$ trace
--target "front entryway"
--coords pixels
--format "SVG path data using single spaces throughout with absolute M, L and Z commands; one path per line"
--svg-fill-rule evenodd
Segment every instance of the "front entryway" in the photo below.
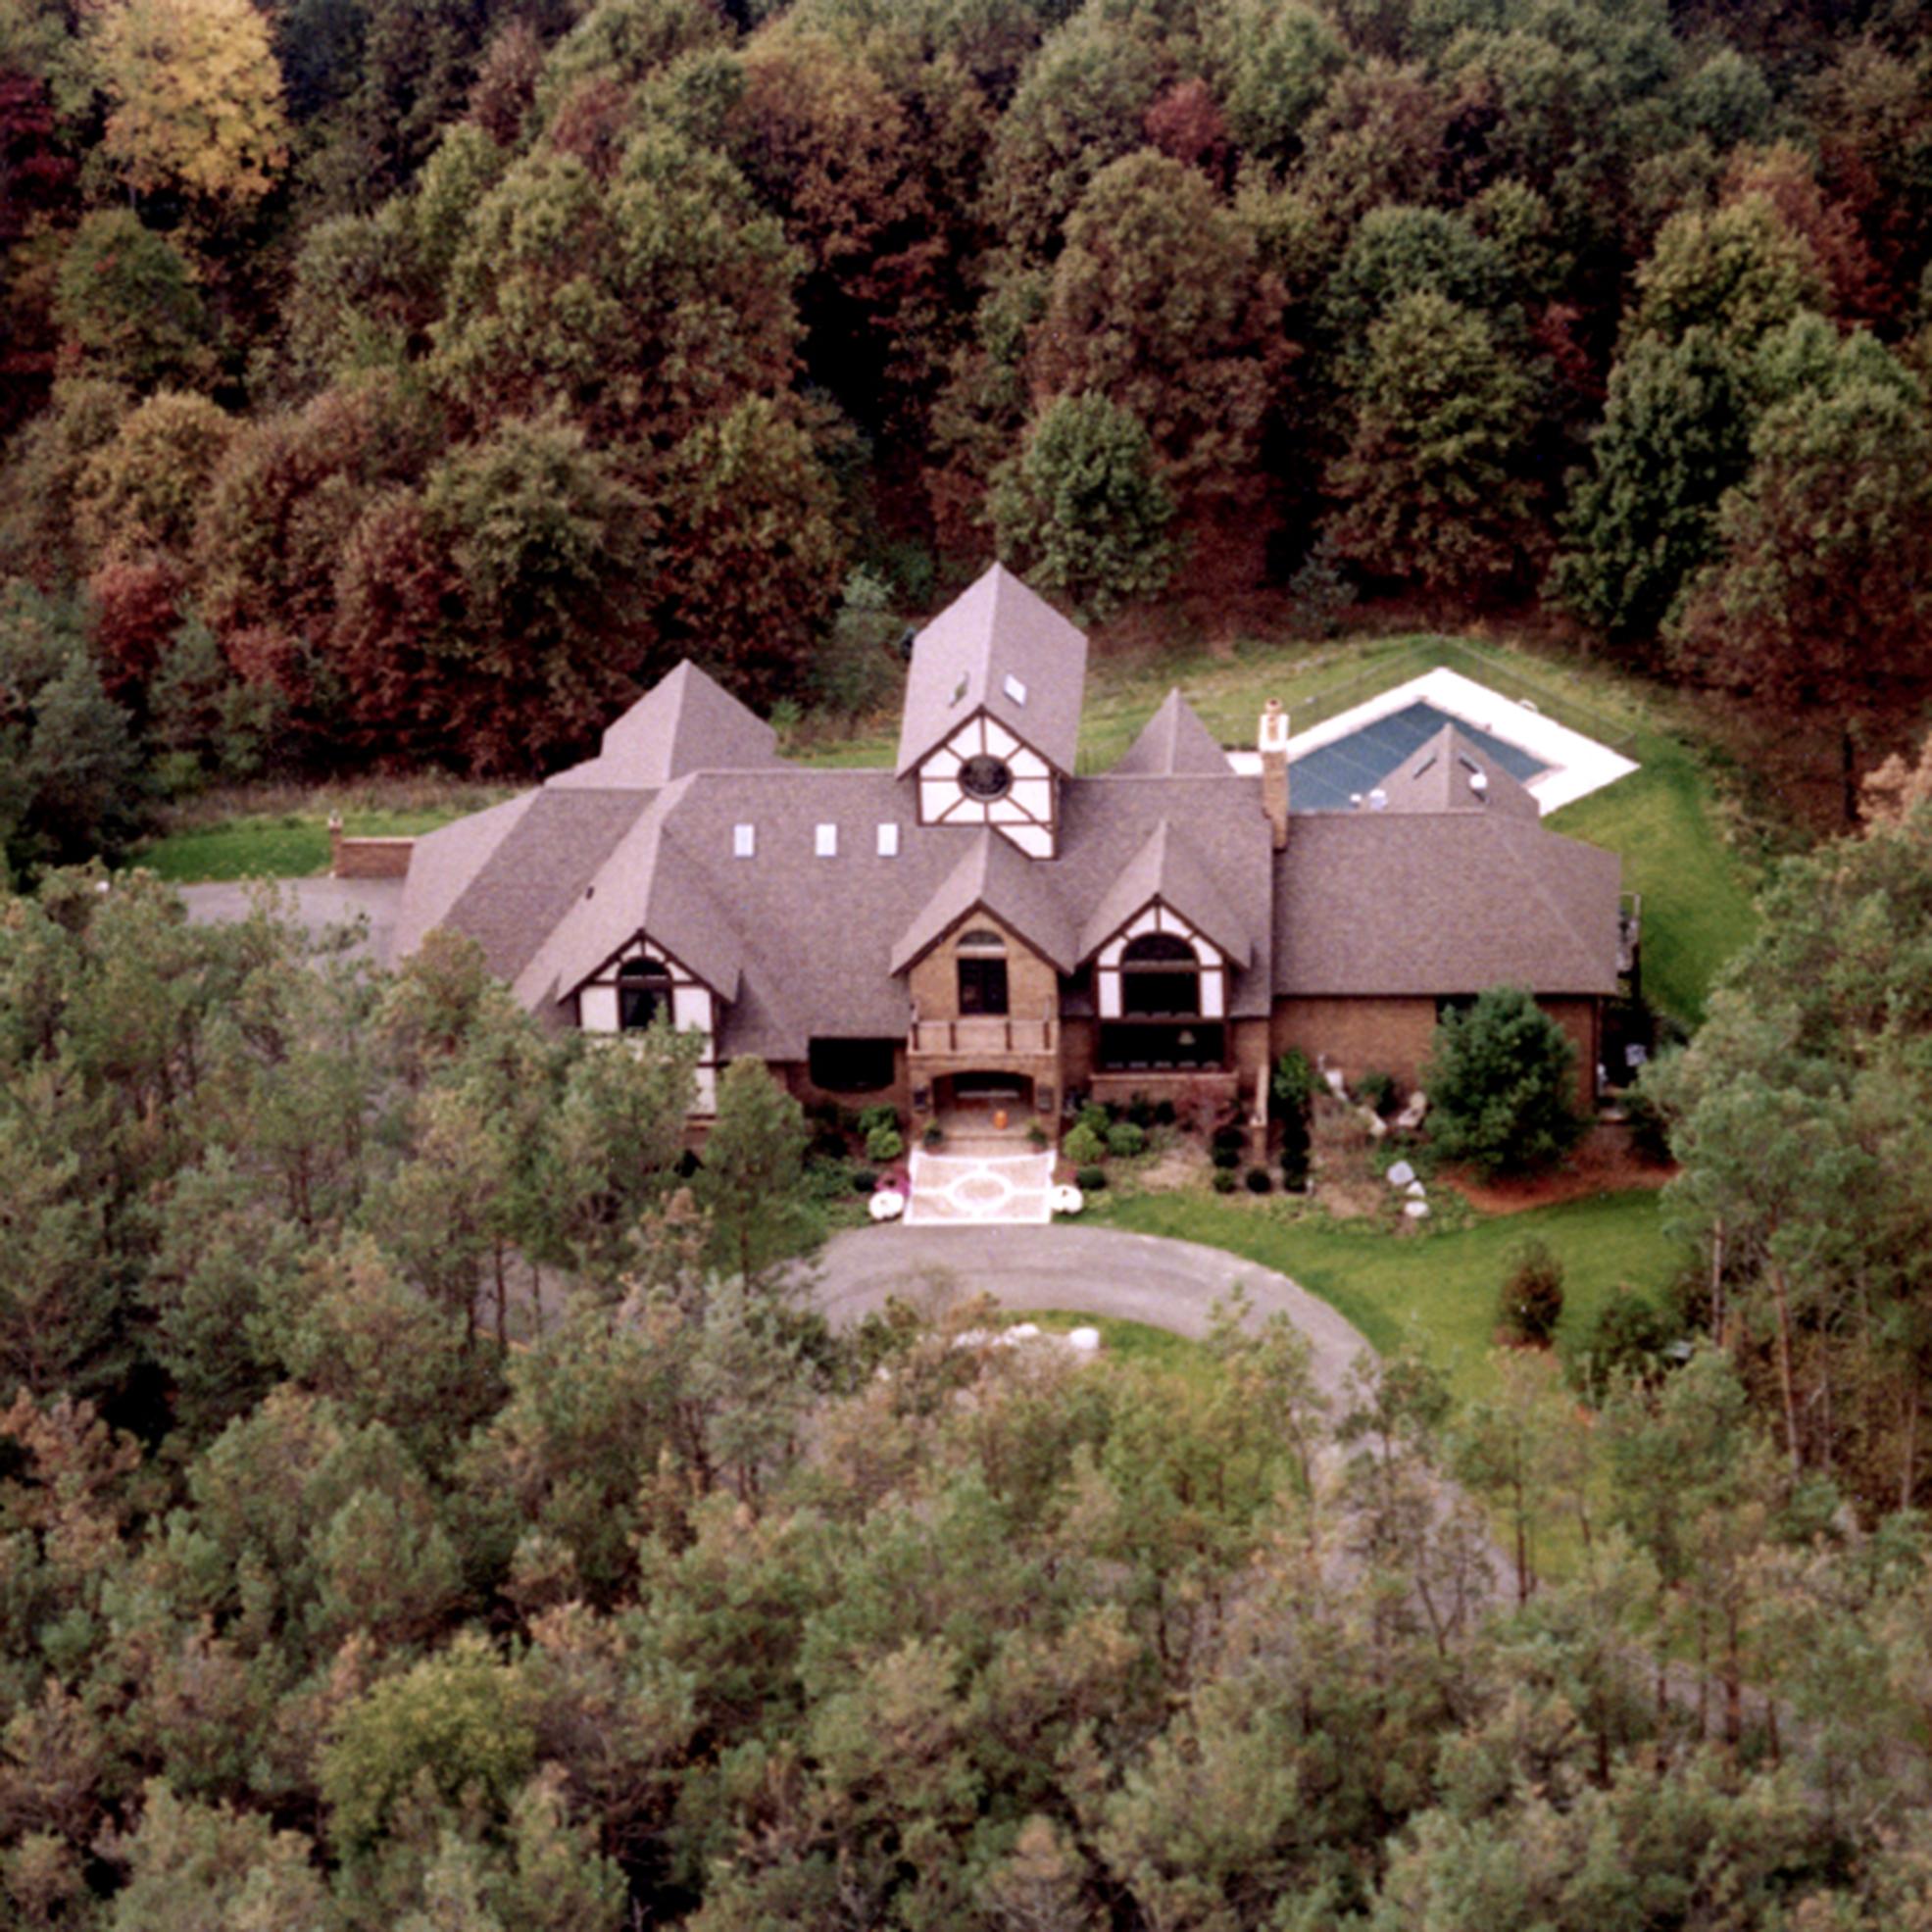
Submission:
M 1055 1156 L 1050 1152 L 1014 1153 L 983 1151 L 934 1154 L 916 1149 L 910 1163 L 910 1191 L 904 1221 L 916 1225 L 1047 1224 L 1050 1220 Z

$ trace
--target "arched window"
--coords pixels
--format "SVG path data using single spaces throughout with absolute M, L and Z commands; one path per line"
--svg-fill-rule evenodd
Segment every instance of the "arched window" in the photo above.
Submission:
M 1123 1016 L 1193 1016 L 1201 1014 L 1201 963 L 1190 942 L 1172 933 L 1157 932 L 1142 934 L 1127 944 L 1120 959 L 1121 991 L 1120 1006 Z
M 661 1014 L 669 1016 L 671 1011 L 671 977 L 664 963 L 647 959 L 626 961 L 619 969 L 618 982 L 619 1023 L 621 1030 L 643 1030 Z
M 1009 1011 L 1008 962 L 1006 942 L 998 932 L 982 928 L 964 932 L 956 946 L 960 1015 L 1005 1016 Z

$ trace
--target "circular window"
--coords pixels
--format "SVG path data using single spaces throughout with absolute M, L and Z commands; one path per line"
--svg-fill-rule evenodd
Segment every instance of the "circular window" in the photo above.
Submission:
M 990 754 L 981 754 L 966 759 L 960 768 L 960 781 L 967 796 L 982 800 L 992 800 L 1003 796 L 1012 786 L 1012 772 L 1004 761 Z

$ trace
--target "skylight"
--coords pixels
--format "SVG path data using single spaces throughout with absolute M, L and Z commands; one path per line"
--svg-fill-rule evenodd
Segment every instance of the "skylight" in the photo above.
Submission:
M 835 857 L 837 853 L 837 823 L 820 823 L 817 825 L 815 849 L 817 856 L 823 858 Z
M 1027 700 L 1027 688 L 1023 681 L 1009 672 L 1003 679 L 1003 688 L 1006 694 L 1015 704 L 1024 706 Z
M 878 857 L 889 858 L 898 856 L 900 845 L 900 827 L 896 821 L 880 821 L 877 826 L 877 838 L 876 849 Z
M 739 859 L 749 859 L 754 857 L 756 852 L 756 834 L 755 825 L 748 823 L 736 823 L 733 828 L 733 856 Z

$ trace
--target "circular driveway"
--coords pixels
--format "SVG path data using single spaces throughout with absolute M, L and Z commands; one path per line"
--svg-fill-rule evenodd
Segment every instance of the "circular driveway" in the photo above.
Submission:
M 1213 1304 L 1239 1285 L 1257 1316 L 1284 1313 L 1313 1345 L 1313 1376 L 1324 1396 L 1337 1397 L 1357 1356 L 1374 1354 L 1353 1324 L 1287 1277 L 1213 1247 L 1113 1229 L 1057 1224 L 1044 1227 L 921 1228 L 899 1225 L 850 1230 L 833 1237 L 817 1260 L 816 1301 L 836 1327 L 880 1309 L 893 1294 L 929 1313 L 982 1293 L 1013 1309 L 1062 1310 L 1138 1321 L 1199 1340 L 1208 1333 Z

